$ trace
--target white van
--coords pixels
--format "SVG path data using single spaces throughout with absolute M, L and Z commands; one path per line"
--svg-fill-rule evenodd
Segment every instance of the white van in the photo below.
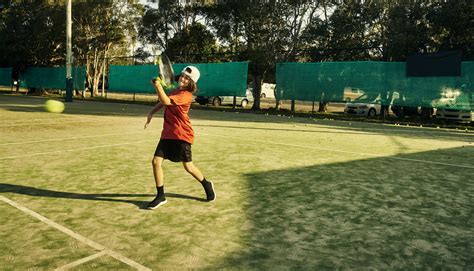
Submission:
M 261 93 L 260 97 L 263 98 L 275 98 L 275 89 L 276 85 L 275 84 L 263 83 L 261 89 Z
M 267 83 L 263 83 L 261 87 L 261 91 L 260 98 L 270 98 L 274 99 L 275 97 L 275 89 L 276 85 L 274 84 Z M 248 84 L 248 90 L 252 91 L 253 89 L 253 82 L 252 82 Z

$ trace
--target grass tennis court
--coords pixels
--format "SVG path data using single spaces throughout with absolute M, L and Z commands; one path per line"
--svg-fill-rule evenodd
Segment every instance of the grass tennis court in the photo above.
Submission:
M 136 269 L 173 270 L 190 269 L 280 270 L 313 269 L 474 269 L 474 133 L 463 131 L 238 113 L 192 110 L 191 118 L 196 134 L 193 155 L 195 163 L 216 186 L 217 200 L 212 203 L 205 202 L 202 187 L 177 164 L 167 161 L 164 165 L 168 204 L 152 211 L 142 209 L 155 195 L 151 161 L 162 127 L 161 112 L 147 130 L 142 129 L 150 106 L 78 101 L 67 105 L 64 114 L 45 113 L 42 108 L 45 98 L 0 95 L 1 136 L 0 141 L 0 261 L 2 270 L 70 268 L 74 270 L 107 269 L 111 270 Z

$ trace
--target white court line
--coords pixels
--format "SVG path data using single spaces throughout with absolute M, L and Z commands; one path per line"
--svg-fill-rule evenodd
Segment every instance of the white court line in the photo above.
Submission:
M 474 169 L 474 166 L 452 164 L 439 162 L 416 159 L 397 157 L 363 153 L 353 152 L 338 150 L 308 146 L 294 144 L 282 143 L 244 138 L 211 134 L 202 133 L 202 135 L 213 136 L 236 139 L 241 140 L 251 141 L 261 143 L 269 143 L 273 144 L 293 147 L 306 148 L 321 150 L 332 152 L 336 152 L 350 154 L 365 156 L 386 158 L 405 161 L 417 162 L 430 164 L 434 164 L 464 168 Z M 78 151 L 92 149 L 108 147 L 113 147 L 134 144 L 147 142 L 156 141 L 156 139 L 152 140 L 148 140 L 118 144 L 104 145 L 74 149 L 66 150 L 28 154 L 13 156 L 4 157 L 0 157 L 0 160 L 10 159 L 22 157 L 36 156 L 41 155 L 74 151 Z
M 150 142 L 155 142 L 158 140 L 156 139 L 152 139 L 154 140 L 149 140 L 137 141 L 133 142 L 116 144 L 104 145 L 89 147 L 79 148 L 75 149 L 63 150 L 54 151 L 37 153 L 18 155 L 14 156 L 0 157 L 0 160 L 10 159 L 22 157 L 36 156 L 41 155 L 59 153 L 69 152 L 87 150 L 100 148 L 113 147 L 128 145 L 141 143 Z
M 446 166 L 450 166 L 462 168 L 474 169 L 474 166 L 462 165 L 452 164 L 439 162 L 422 160 L 416 159 L 397 157 L 390 156 L 386 156 L 374 154 L 362 153 L 330 149 L 311 146 L 307 146 L 294 144 L 283 143 L 268 141 L 252 139 L 236 137 L 219 135 L 213 134 L 203 134 L 202 135 L 219 137 L 235 139 L 241 140 L 250 141 L 261 143 L 280 145 L 292 147 L 305 148 L 320 150 L 331 152 L 342 153 L 365 156 L 385 158 L 405 161 L 425 163 L 430 164 L 434 164 Z
M 138 270 L 152 270 L 120 254 L 109 249 L 104 246 L 93 241 L 65 227 L 37 213 L 9 199 L 3 196 L 0 196 L 0 200 L 1 200 L 31 216 L 60 231 L 93 248 L 99 251 L 103 251 L 107 254 L 129 265 Z
M 374 128 L 370 127 L 362 126 L 362 124 L 357 123 L 353 125 L 339 126 L 335 126 L 322 123 L 318 122 L 310 122 L 306 123 L 302 122 L 301 123 L 297 122 L 293 123 L 282 122 L 280 123 L 273 123 L 281 126 L 294 125 L 299 128 L 310 128 L 304 131 L 315 131 L 312 128 L 333 130 L 340 131 L 342 130 L 339 128 L 345 128 L 342 131 L 347 131 L 361 133 L 368 133 L 372 131 L 381 131 L 385 132 L 400 131 L 404 133 L 409 133 L 426 134 L 433 135 L 431 134 L 442 135 L 454 135 L 469 136 L 474 137 L 474 133 L 470 131 L 457 130 L 444 128 L 424 127 L 414 126 L 416 125 L 408 126 L 399 126 L 391 124 L 379 124 L 386 128 Z M 369 126 L 374 126 L 379 123 L 373 123 Z M 252 127 L 242 126 L 242 128 L 254 128 Z M 345 123 L 347 121 L 337 121 Z M 216 125 L 217 128 L 221 126 Z M 270 131 L 273 128 L 269 128 Z M 365 124 L 370 124 L 368 123 L 362 123 Z
M 23 122 L 21 123 L 29 122 L 33 123 L 39 121 L 59 120 L 61 120 L 70 119 L 68 118 L 70 117 L 56 117 L 52 118 L 45 118 L 31 119 L 27 119 L 17 120 L 13 119 L 5 120 L 1 121 L 2 124 L 5 124 Z M 74 118 L 70 118 L 71 119 L 76 119 Z
M 76 115 L 62 115 L 54 114 L 57 116 L 53 117 L 48 117 L 32 119 L 31 118 L 27 119 L 17 120 L 19 119 L 14 119 L 2 120 L 1 123 L 4 124 L 13 123 L 24 122 L 28 122 L 47 121 L 62 120 L 79 119 L 86 118 L 84 119 L 89 119 L 89 117 L 88 116 Z
M 60 125 L 69 124 L 84 123 L 97 122 L 97 120 L 75 120 L 72 122 L 68 122 L 64 121 L 60 122 L 38 122 L 31 124 L 33 123 L 24 123 L 20 124 L 6 125 L 0 126 L 0 128 L 9 127 L 28 126 L 48 125 Z M 103 121 L 107 121 L 105 120 L 100 120 Z
M 136 117 L 129 114 L 132 113 L 136 114 L 141 112 L 133 112 L 131 111 L 127 113 L 118 112 L 96 111 L 88 111 L 83 114 L 79 113 L 64 113 L 60 114 L 43 112 L 38 113 L 53 114 L 57 116 L 50 118 L 46 117 L 42 118 L 32 119 L 24 119 L 20 122 L 31 122 L 49 120 L 60 120 L 81 119 L 89 119 L 93 118 L 95 119 L 104 118 L 125 117 L 129 116 L 130 117 Z M 2 123 L 14 123 L 19 122 L 19 120 L 13 119 L 9 119 L 7 120 L 2 120 L 1 124 Z M 146 112 L 141 116 L 146 118 Z M 109 115 L 100 115 L 102 114 L 111 114 Z M 158 112 L 157 115 L 161 115 Z M 37 111 L 34 112 L 37 113 Z
M 136 132 L 114 133 L 86 136 L 73 137 L 63 138 L 50 139 L 42 140 L 28 141 L 16 142 L 4 143 L 0 144 L 0 146 L 9 145 L 25 144 L 34 143 L 50 142 L 55 141 L 71 140 L 80 139 L 93 138 L 107 136 L 124 135 L 133 134 L 144 133 L 144 131 L 138 131 Z
M 83 258 L 68 264 L 61 267 L 54 269 L 57 271 L 67 270 L 82 264 L 107 254 L 107 250 L 103 250 L 99 252 L 90 256 Z

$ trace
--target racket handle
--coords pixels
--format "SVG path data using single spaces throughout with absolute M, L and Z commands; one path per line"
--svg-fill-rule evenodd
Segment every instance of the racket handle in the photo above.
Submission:
M 162 76 L 159 76 L 155 78 L 152 80 L 158 81 L 163 88 L 163 89 L 167 89 L 174 88 L 174 83 L 168 84 L 160 77 Z

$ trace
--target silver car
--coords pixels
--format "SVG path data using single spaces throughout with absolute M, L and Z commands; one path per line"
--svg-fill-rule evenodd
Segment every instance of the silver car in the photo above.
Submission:
M 196 102 L 202 105 L 209 104 L 211 104 L 215 106 L 228 105 L 233 105 L 234 103 L 234 96 L 211 96 L 207 97 L 203 96 L 197 96 L 195 99 Z M 251 91 L 247 89 L 246 94 L 246 96 L 236 96 L 236 105 L 244 108 L 254 101 L 254 99 Z
M 364 115 L 372 117 L 381 114 L 381 100 L 380 95 L 374 97 L 373 95 L 371 96 L 365 94 L 351 102 L 346 103 L 344 111 L 347 114 Z

